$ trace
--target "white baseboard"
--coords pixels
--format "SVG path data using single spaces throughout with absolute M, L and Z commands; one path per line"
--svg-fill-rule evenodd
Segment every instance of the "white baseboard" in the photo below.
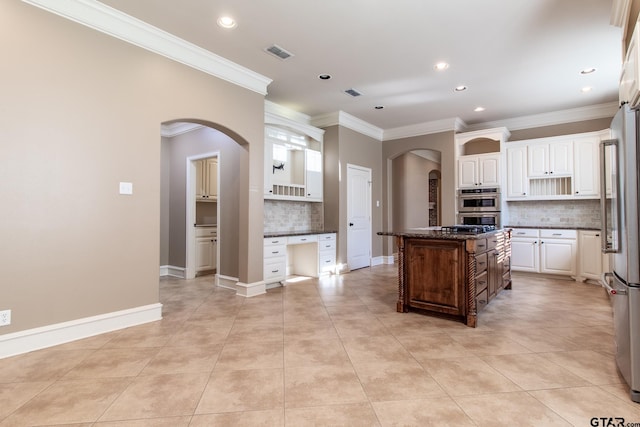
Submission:
M 247 297 L 251 297 L 267 293 L 266 292 L 266 286 L 264 281 L 256 282 L 247 284 L 238 281 L 236 284 L 236 289 L 237 295 Z
M 216 275 L 216 286 L 237 291 L 236 284 L 239 280 L 238 278 L 223 275 L 217 274 Z
M 169 276 L 181 278 L 185 279 L 185 268 L 181 267 L 172 266 L 168 265 L 163 265 L 165 266 L 160 266 L 160 276 Z
M 0 359 L 58 345 L 77 340 L 162 319 L 162 304 L 157 303 L 75 320 L 17 332 L 4 335 L 0 335 Z
M 375 257 L 371 259 L 371 266 L 381 265 L 386 264 L 393 264 L 395 263 L 395 259 L 393 255 L 389 256 L 381 256 Z

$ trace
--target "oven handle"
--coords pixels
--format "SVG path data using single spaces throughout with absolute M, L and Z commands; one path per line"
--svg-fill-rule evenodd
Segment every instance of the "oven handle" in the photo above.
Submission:
M 608 294 L 613 296 L 618 295 L 627 295 L 627 291 L 624 289 L 614 289 L 609 283 L 609 278 L 614 278 L 614 274 L 610 272 L 605 272 L 604 274 L 603 272 L 601 279 L 603 287 L 604 287 Z

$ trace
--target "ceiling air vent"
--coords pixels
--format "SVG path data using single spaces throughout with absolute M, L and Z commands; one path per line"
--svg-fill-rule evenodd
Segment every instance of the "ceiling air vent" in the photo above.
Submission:
M 293 56 L 295 56 L 290 52 L 289 52 L 282 48 L 274 44 L 274 45 L 271 46 L 265 49 L 265 51 L 277 57 L 282 60 L 285 60 Z
M 362 95 L 362 93 L 361 93 L 355 89 L 351 88 L 344 91 L 344 92 L 349 95 L 353 97 L 357 97 Z

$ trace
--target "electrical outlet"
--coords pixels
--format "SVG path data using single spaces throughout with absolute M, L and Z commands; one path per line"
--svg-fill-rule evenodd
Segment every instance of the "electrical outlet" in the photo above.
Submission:
M 0 326 L 6 326 L 11 324 L 11 310 L 4 310 L 0 311 Z

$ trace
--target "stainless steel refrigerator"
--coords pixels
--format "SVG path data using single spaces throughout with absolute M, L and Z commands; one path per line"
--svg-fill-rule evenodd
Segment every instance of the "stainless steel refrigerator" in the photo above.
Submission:
M 638 155 L 638 130 L 639 114 L 637 110 L 631 110 L 627 105 L 623 105 L 615 116 L 611 124 L 612 139 L 601 142 L 601 191 L 602 227 L 605 232 L 601 233 L 603 253 L 611 253 L 611 271 L 604 273 L 603 283 L 610 296 L 613 310 L 616 348 L 616 360 L 619 370 L 629 385 L 631 399 L 636 402 L 640 402 L 640 269 L 639 224 L 638 214 L 640 165 Z

